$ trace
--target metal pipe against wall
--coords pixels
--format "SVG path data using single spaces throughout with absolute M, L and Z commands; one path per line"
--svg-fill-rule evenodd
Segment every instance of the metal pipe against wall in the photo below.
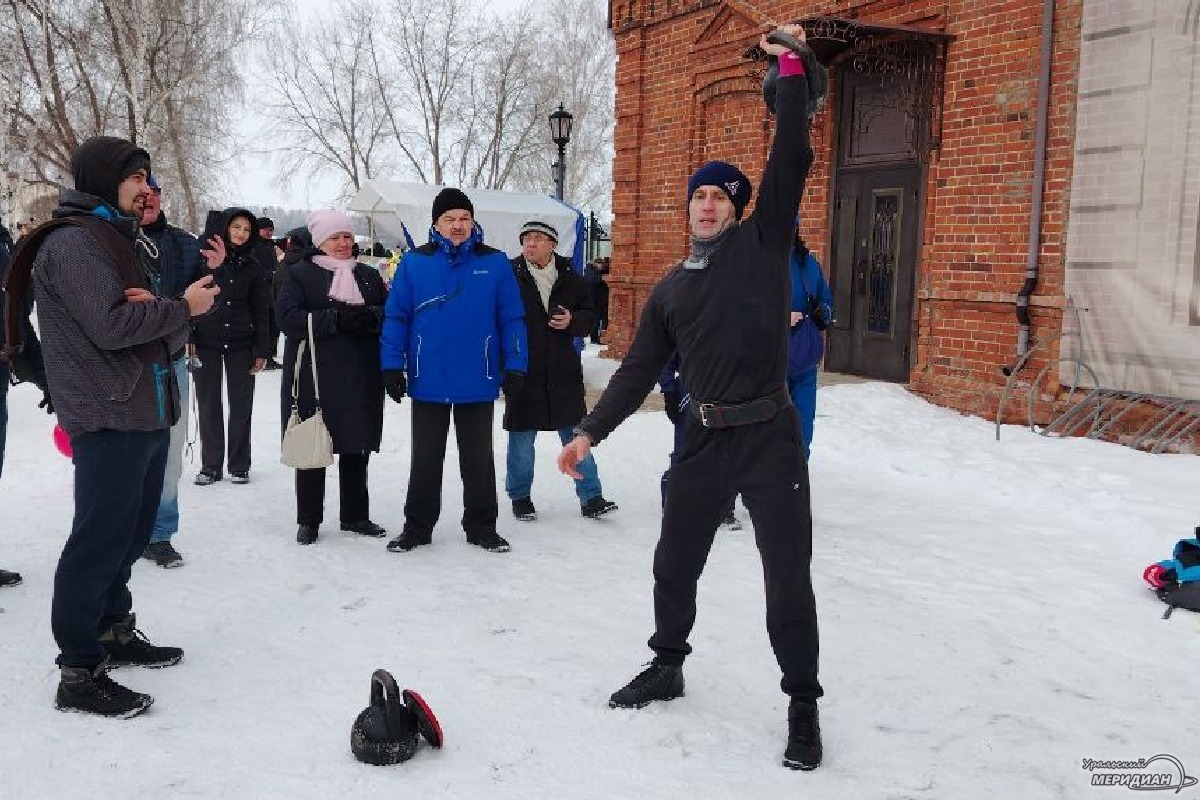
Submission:
M 1038 102 L 1030 219 L 1030 233 L 1025 280 L 1017 295 L 1016 312 L 1019 324 L 1017 351 L 1017 358 L 1024 356 L 1029 350 L 1031 323 L 1029 310 L 1030 298 L 1036 289 L 1038 280 L 1046 159 L 1050 82 L 1054 31 L 1053 22 L 1054 0 L 1044 0 L 1041 50 L 1038 83 Z

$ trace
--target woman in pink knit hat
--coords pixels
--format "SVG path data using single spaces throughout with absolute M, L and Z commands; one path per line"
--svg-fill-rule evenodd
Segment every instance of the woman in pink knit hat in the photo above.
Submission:
M 282 422 L 285 427 L 291 413 L 293 376 L 298 374 L 299 382 L 297 405 L 301 418 L 309 418 L 317 409 L 310 355 L 315 348 L 321 410 L 338 458 L 341 530 L 373 537 L 384 537 L 385 529 L 370 520 L 367 469 L 370 452 L 380 450 L 384 393 L 380 367 L 379 340 L 386 289 L 379 272 L 354 260 L 352 222 L 346 214 L 331 209 L 312 212 L 306 222 L 314 244 L 283 276 L 276 300 L 276 313 L 280 328 L 286 338 L 281 395 Z M 296 470 L 297 542 L 304 545 L 315 543 L 324 514 L 325 469 Z M 311 314 L 314 342 L 307 348 L 297 373 L 296 356 L 300 344 L 308 335 L 308 319 Z

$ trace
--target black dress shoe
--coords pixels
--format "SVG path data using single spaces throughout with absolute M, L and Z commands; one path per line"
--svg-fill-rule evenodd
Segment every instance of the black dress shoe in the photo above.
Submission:
M 431 544 L 431 533 L 418 533 L 414 531 L 406 529 L 397 537 L 392 540 L 387 544 L 386 549 L 391 552 L 408 552 L 420 546 L 425 546 Z
M 386 533 L 386 529 L 369 520 L 365 520 L 358 522 L 341 522 L 341 530 L 372 537 L 383 537 Z
M 302 545 L 309 545 L 315 542 L 318 537 L 318 526 L 300 524 L 298 528 L 296 536 L 296 541 Z

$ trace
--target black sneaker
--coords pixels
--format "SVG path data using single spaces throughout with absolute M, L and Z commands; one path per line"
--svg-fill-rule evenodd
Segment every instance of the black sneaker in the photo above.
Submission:
M 279 370 L 282 368 L 282 364 L 281 364 L 272 357 L 268 358 L 263 368 L 266 371 L 270 371 Z
M 431 542 L 431 533 L 418 533 L 409 529 L 405 529 L 400 536 L 393 539 L 387 544 L 386 549 L 391 552 L 408 552 L 420 546 L 429 545 Z
M 789 733 L 782 764 L 791 769 L 808 771 L 817 768 L 822 761 L 823 753 L 817 704 L 794 699 L 790 703 L 788 714 Z
M 148 560 L 163 568 L 174 568 L 182 566 L 184 562 L 182 556 L 173 546 L 170 541 L 161 541 L 148 544 L 141 557 Z
M 250 479 L 248 471 L 236 471 L 238 472 L 230 471 L 230 481 L 234 484 L 244 485 L 249 483 Z
M 598 496 L 587 501 L 581 508 L 581 512 L 584 517 L 595 519 L 618 509 L 617 504 L 607 500 L 602 496 Z
M 610 696 L 609 708 L 641 708 L 654 701 L 668 701 L 684 695 L 684 681 L 681 667 L 652 663 L 648 667 L 636 676 L 621 689 Z
M 534 505 L 529 497 L 518 499 L 512 501 L 512 509 L 515 519 L 523 521 L 535 521 L 537 518 L 537 513 Z
M 300 524 L 297 529 L 296 540 L 300 545 L 309 545 L 315 542 L 318 537 L 318 526 Z
M 509 542 L 500 536 L 494 531 L 490 531 L 474 537 L 468 535 L 467 540 L 470 544 L 480 547 L 488 552 L 499 553 L 509 552 L 511 548 Z
M 194 480 L 194 484 L 200 486 L 208 486 L 222 479 L 221 473 L 206 471 L 203 470 L 198 473 Z
M 104 662 L 91 669 L 84 667 L 60 667 L 60 682 L 56 694 L 55 706 L 59 711 L 87 713 L 113 718 L 128 719 L 143 713 L 153 704 L 153 696 L 135 692 L 114 681 L 107 676 L 108 663 Z
M 136 618 L 134 614 L 129 614 L 126 618 L 115 623 L 100 635 L 99 641 L 108 654 L 110 667 L 130 665 L 152 668 L 160 668 L 177 664 L 183 658 L 183 650 L 176 647 L 162 647 L 151 644 L 135 626 Z
M 733 531 L 742 531 L 742 524 L 732 509 L 725 516 L 720 524 L 720 527 Z
M 341 531 L 356 533 L 367 536 L 379 538 L 386 535 L 386 529 L 369 520 L 365 520 L 358 522 L 341 522 Z
M 22 576 L 16 572 L 0 569 L 0 586 L 14 586 L 22 583 Z

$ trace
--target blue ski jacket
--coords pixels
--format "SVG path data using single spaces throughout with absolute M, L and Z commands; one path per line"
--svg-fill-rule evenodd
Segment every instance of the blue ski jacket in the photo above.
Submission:
M 431 229 L 429 243 L 406 253 L 396 270 L 386 304 L 381 343 L 381 362 L 383 370 L 406 370 L 409 395 L 415 400 L 443 403 L 495 402 L 505 371 L 528 372 L 528 353 L 523 301 L 509 259 L 503 252 L 484 245 L 478 225 L 470 238 L 457 247 Z

